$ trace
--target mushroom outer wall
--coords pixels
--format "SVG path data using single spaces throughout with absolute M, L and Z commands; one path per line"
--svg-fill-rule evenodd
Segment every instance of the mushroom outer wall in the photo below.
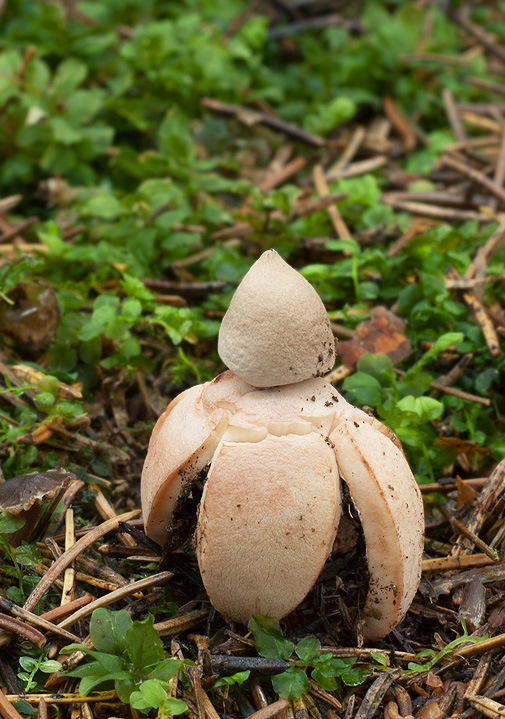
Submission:
M 222 442 L 213 461 L 201 501 L 196 539 L 197 555 L 203 582 L 214 606 L 225 615 L 246 624 L 252 615 L 262 614 L 280 618 L 295 608 L 304 598 L 316 581 L 325 563 L 334 541 L 341 511 L 338 471 L 334 455 L 320 434 L 312 433 L 304 435 L 269 436 L 258 442 Z
M 311 589 L 331 550 L 340 514 L 339 473 L 346 481 L 364 529 L 371 586 L 365 603 L 363 635 L 370 640 L 384 636 L 402 620 L 416 592 L 420 577 L 424 522 L 421 495 L 402 451 L 390 440 L 391 431 L 348 403 L 331 385 L 319 378 L 280 387 L 257 389 L 227 371 L 210 382 L 188 390 L 173 401 L 159 420 L 152 437 L 142 477 L 142 501 L 147 535 L 164 545 L 176 500 L 186 484 L 208 465 L 209 470 L 199 512 L 196 536 L 197 554 L 203 580 L 213 605 L 232 619 L 246 623 L 252 614 L 265 614 L 279 618 L 291 611 Z

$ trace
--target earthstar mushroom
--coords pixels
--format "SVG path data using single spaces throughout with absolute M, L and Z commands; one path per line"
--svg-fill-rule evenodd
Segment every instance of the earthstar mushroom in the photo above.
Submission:
M 384 425 L 349 403 L 319 375 L 334 365 L 334 342 L 324 305 L 308 282 L 271 250 L 263 254 L 243 279 L 223 320 L 219 340 L 220 357 L 231 368 L 211 381 L 184 391 L 170 403 L 154 429 L 142 475 L 141 491 L 146 534 L 163 546 L 178 503 L 204 469 L 208 469 L 197 518 L 196 551 L 203 582 L 213 606 L 231 619 L 245 623 L 256 613 L 280 618 L 296 608 L 314 585 L 332 549 L 342 512 L 341 479 L 345 482 L 364 529 L 370 585 L 362 615 L 362 634 L 371 641 L 383 637 L 402 620 L 420 584 L 424 523 L 421 494 L 396 437 Z

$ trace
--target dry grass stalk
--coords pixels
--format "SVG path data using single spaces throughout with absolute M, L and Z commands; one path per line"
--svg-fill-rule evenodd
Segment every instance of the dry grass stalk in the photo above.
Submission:
M 97 608 L 106 606 L 134 593 L 155 585 L 164 583 L 174 575 L 171 572 L 165 571 L 153 575 L 130 583 L 113 591 L 106 595 L 97 599 L 83 607 L 79 609 L 71 615 L 58 623 L 58 627 L 66 627 L 71 625 L 93 612 Z
M 23 719 L 22 715 L 13 707 L 11 702 L 15 701 L 19 697 L 11 698 L 5 695 L 0 688 L 0 713 L 4 719 Z
M 201 621 L 207 617 L 209 613 L 209 609 L 202 609 L 200 610 L 196 610 L 171 619 L 159 622 L 154 625 L 160 636 L 171 636 L 187 630 L 201 623 Z
M 336 204 L 331 204 L 326 209 L 333 227 L 337 235 L 341 239 L 346 239 L 351 237 L 349 230 L 340 213 Z M 331 194 L 327 183 L 322 165 L 318 164 L 313 167 L 312 176 L 317 193 L 322 198 L 326 197 Z
M 399 135 L 401 136 L 403 145 L 406 152 L 411 152 L 416 148 L 417 142 L 416 136 L 405 117 L 398 108 L 393 99 L 389 97 L 385 97 L 383 100 L 383 108 L 386 115 Z
M 77 636 L 59 627 L 47 618 L 49 612 L 39 616 L 20 607 L 10 600 L 0 597 L 0 608 L 8 612 L 19 619 L 34 625 L 47 632 L 64 637 L 67 641 L 74 642 L 80 641 Z
M 54 563 L 44 575 L 26 600 L 24 606 L 25 609 L 32 610 L 38 603 L 45 593 L 52 585 L 54 581 L 74 560 L 83 551 L 97 540 L 109 532 L 117 529 L 119 521 L 127 521 L 139 515 L 141 510 L 133 510 L 117 517 L 108 520 L 89 531 L 86 535 L 82 537 Z
M 114 690 L 92 693 L 91 695 L 83 696 L 77 693 L 35 694 L 24 694 L 14 695 L 16 694 L 3 695 L 10 703 L 22 699 L 30 704 L 38 704 L 42 698 L 48 704 L 57 704 L 62 705 L 75 703 L 98 702 L 106 702 L 116 700 L 117 696 Z M 18 719 L 22 715 L 12 715 L 11 719 Z
M 75 570 L 73 563 L 67 567 L 64 573 L 63 588 L 61 599 L 61 605 L 69 604 L 74 598 L 74 592 Z M 67 508 L 65 515 L 65 550 L 67 551 L 75 544 L 74 521 L 73 508 Z
M 438 571 L 445 571 L 471 567 L 478 567 L 496 563 L 496 558 L 491 558 L 485 553 L 451 557 L 449 556 L 430 559 L 424 559 L 422 566 L 423 572 Z

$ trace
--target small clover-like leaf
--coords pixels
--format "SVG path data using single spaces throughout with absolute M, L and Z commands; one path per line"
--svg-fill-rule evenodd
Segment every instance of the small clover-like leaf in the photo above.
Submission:
M 308 636 L 301 640 L 296 646 L 295 651 L 297 655 L 302 662 L 310 663 L 318 658 L 321 650 L 321 643 L 315 636 Z
M 248 628 L 254 636 L 256 649 L 259 654 L 266 658 L 288 659 L 291 655 L 295 645 L 290 641 L 284 638 L 278 621 L 270 617 L 259 615 L 251 618 L 248 624 Z
M 288 700 L 296 699 L 310 690 L 310 684 L 304 671 L 296 667 L 292 667 L 286 671 L 272 677 L 272 685 L 275 692 L 280 696 Z

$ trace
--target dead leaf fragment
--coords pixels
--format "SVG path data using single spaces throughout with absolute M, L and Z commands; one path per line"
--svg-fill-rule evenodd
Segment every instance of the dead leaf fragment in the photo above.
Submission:
M 362 355 L 368 352 L 372 354 L 386 354 L 394 364 L 406 358 L 410 353 L 411 347 L 410 342 L 404 333 L 406 321 L 384 306 L 377 306 L 371 312 L 371 319 L 364 321 L 357 325 L 352 339 L 338 343 L 338 353 L 343 363 L 348 366 L 355 366 Z
M 54 336 L 59 324 L 60 315 L 56 295 L 50 283 L 40 278 L 36 278 L 20 283 L 5 295 L 14 304 L 10 304 L 4 300 L 0 305 L 0 330 L 17 344 L 37 349 Z

